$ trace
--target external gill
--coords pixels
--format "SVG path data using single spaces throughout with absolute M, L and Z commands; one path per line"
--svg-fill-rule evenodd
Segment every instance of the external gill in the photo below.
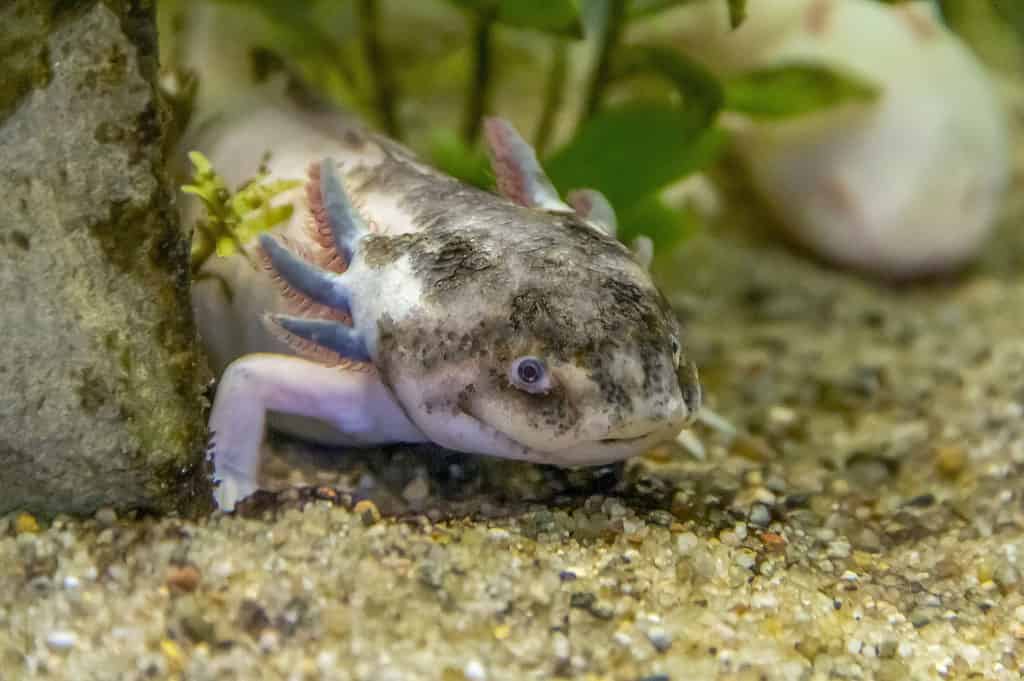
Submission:
M 311 168 L 307 194 L 317 230 L 318 241 L 325 248 L 333 249 L 346 264 L 350 262 L 358 240 L 370 231 L 368 226 L 351 203 L 337 174 L 337 167 L 333 159 L 327 158 Z
M 367 225 L 353 207 L 338 176 L 335 163 L 329 158 L 311 168 L 307 191 L 315 230 L 314 237 L 324 253 L 321 258 L 287 247 L 267 233 L 260 236 L 260 245 L 267 263 L 278 280 L 284 294 L 299 315 L 270 315 L 265 318 L 272 331 L 299 352 L 320 360 L 334 356 L 345 362 L 366 362 L 370 357 L 364 340 L 351 324 L 351 291 L 345 280 L 345 272 L 356 253 L 358 242 L 368 231 Z M 335 265 L 332 269 L 325 269 L 321 264 Z M 323 318 L 310 318 L 313 314 Z
M 579 189 L 570 191 L 567 196 L 568 204 L 563 202 L 553 184 L 544 172 L 535 152 L 508 121 L 500 118 L 488 118 L 484 124 L 485 139 L 498 191 L 506 198 L 524 207 L 555 213 L 575 213 L 588 222 L 590 226 L 616 238 L 617 226 L 617 217 L 609 200 L 597 189 Z M 640 235 L 630 244 L 635 260 L 644 268 L 648 270 L 653 259 L 653 243 L 650 238 Z

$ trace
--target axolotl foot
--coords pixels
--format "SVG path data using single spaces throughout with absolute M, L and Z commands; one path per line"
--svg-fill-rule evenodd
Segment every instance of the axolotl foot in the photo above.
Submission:
M 227 511 L 233 510 L 238 503 L 258 490 L 258 484 L 255 479 L 221 470 L 215 477 L 214 499 L 218 508 Z
M 210 453 L 214 468 L 215 500 L 221 510 L 232 511 L 237 503 L 258 489 L 260 462 L 260 446 L 263 438 L 266 413 L 270 411 L 318 419 L 367 444 L 383 444 L 397 442 L 422 442 L 425 438 L 407 417 L 371 365 L 343 368 L 326 366 L 304 358 L 272 354 L 250 354 L 236 360 L 225 371 L 215 398 L 209 422 L 213 436 Z

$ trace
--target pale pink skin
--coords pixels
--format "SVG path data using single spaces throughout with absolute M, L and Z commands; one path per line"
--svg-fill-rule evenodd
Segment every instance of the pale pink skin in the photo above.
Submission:
M 233 298 L 227 301 L 219 282 L 204 279 L 194 286 L 193 303 L 198 323 L 216 371 L 223 371 L 210 418 L 217 505 L 227 511 L 257 489 L 264 429 L 269 415 L 274 426 L 315 440 L 353 446 L 399 443 L 432 442 L 450 449 L 560 465 L 580 465 L 610 462 L 633 456 L 677 434 L 700 404 L 695 372 L 686 377 L 686 394 L 677 382 L 670 394 L 636 395 L 634 413 L 624 421 L 608 421 L 600 409 L 582 419 L 580 426 L 571 432 L 545 433 L 496 395 L 479 394 L 473 412 L 431 409 L 431 404 L 446 403 L 481 370 L 471 364 L 453 362 L 442 375 L 425 374 L 415 365 L 407 366 L 387 385 L 373 365 L 327 366 L 316 358 L 299 357 L 262 322 L 264 312 L 288 312 L 288 305 L 265 272 L 253 268 L 241 255 L 213 259 L 203 270 L 230 283 Z M 389 162 L 381 150 L 382 140 L 366 138 L 353 145 L 351 134 L 363 135 L 351 122 L 267 106 L 241 117 L 223 136 L 198 145 L 232 186 L 253 175 L 267 150 L 250 142 L 273 130 L 269 168 L 271 178 L 303 178 L 308 165 L 330 155 L 343 172 Z M 421 285 L 410 269 L 402 264 L 372 272 L 356 257 L 346 274 L 356 286 L 352 312 L 355 328 L 364 334 L 372 356 L 378 357 L 376 319 L 400 319 L 423 314 Z M 502 190 L 515 202 L 553 213 L 574 211 L 538 179 L 539 166 L 526 150 L 507 143 L 495 165 L 508 181 Z M 416 230 L 398 194 L 362 192 L 351 196 L 365 217 L 389 235 Z M 299 246 L 312 246 L 306 224 L 309 214 L 303 190 L 294 190 L 274 200 L 296 206 L 290 223 L 275 230 Z M 580 394 L 580 405 L 594 399 L 595 390 L 585 370 L 567 365 L 550 368 L 564 389 Z M 477 291 L 461 305 L 468 321 L 491 303 Z M 622 264 L 630 276 L 650 280 L 642 265 L 631 261 L 627 252 Z M 444 324 L 457 331 L 462 316 L 451 310 Z M 401 160 L 429 175 L 437 172 L 404 155 Z M 607 204 L 594 199 L 585 204 L 607 214 Z M 515 135 L 493 121 L 489 132 Z M 196 219 L 194 204 L 185 209 L 186 222 Z M 594 231 L 606 229 L 595 217 L 589 224 Z M 408 152 L 389 145 L 389 151 L 401 155 Z

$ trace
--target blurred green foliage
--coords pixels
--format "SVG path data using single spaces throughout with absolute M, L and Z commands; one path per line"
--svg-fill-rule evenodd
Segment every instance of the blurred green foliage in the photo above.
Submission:
M 585 187 L 601 190 L 618 209 L 622 239 L 628 241 L 639 233 L 648 234 L 661 248 L 686 234 L 697 222 L 686 210 L 670 207 L 659 197 L 666 188 L 715 162 L 728 142 L 717 121 L 724 110 L 766 120 L 800 116 L 851 101 L 870 101 L 877 93 L 872 83 L 815 63 L 783 64 L 722 78 L 677 50 L 628 42 L 624 36 L 630 23 L 693 2 L 726 2 L 732 26 L 741 25 L 747 9 L 744 0 L 422 0 L 416 3 L 392 3 L 381 0 L 206 0 L 256 9 L 273 27 L 272 47 L 288 69 L 319 94 L 360 114 L 424 153 L 436 166 L 465 181 L 488 188 L 494 181 L 478 139 L 479 115 L 494 113 L 491 95 L 511 86 L 541 103 L 536 132 L 540 157 L 559 191 Z M 594 59 L 582 110 L 574 125 L 552 132 L 564 115 L 567 72 L 566 46 L 574 44 L 590 46 Z M 426 131 L 410 120 L 404 103 L 432 88 L 463 104 L 462 121 L 431 122 Z M 967 8 L 992 2 L 990 12 L 1024 33 L 1024 0 L 946 0 L 934 0 L 952 26 L 958 24 Z M 548 151 L 548 138 L 565 141 Z
M 725 85 L 726 105 L 729 109 L 763 119 L 781 118 L 801 115 L 849 101 L 870 101 L 878 96 L 878 89 L 862 79 L 816 64 L 807 63 L 750 70 L 728 79 Z
M 1024 3 L 1019 0 L 993 0 L 993 5 L 996 10 L 1015 30 L 1020 36 L 1024 37 Z
M 703 1 L 704 0 L 630 0 L 628 8 L 628 17 L 637 18 L 660 12 L 684 4 Z M 747 0 L 726 0 L 731 26 L 736 28 L 746 19 Z
M 463 9 L 473 12 L 493 15 L 498 22 L 514 27 L 539 30 L 556 35 L 562 35 L 573 38 L 583 38 L 583 28 L 579 6 L 572 0 L 448 0 L 453 4 Z
M 722 129 L 706 126 L 700 111 L 671 106 L 659 101 L 636 101 L 606 108 L 584 123 L 571 140 L 546 160 L 545 167 L 555 186 L 562 192 L 583 187 L 598 189 L 609 199 L 618 212 L 620 237 L 627 242 L 640 233 L 649 236 L 663 247 L 679 239 L 687 232 L 682 228 L 695 226 L 694 218 L 669 208 L 658 199 L 658 193 L 668 185 L 709 164 L 723 147 L 726 137 Z M 670 229 L 673 220 L 678 221 L 678 229 Z

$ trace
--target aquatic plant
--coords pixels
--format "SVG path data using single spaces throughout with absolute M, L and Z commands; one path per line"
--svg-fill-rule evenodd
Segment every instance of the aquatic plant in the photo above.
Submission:
M 273 50 L 261 50 L 253 57 L 260 68 L 283 68 L 318 94 L 373 121 L 387 134 L 418 147 L 435 165 L 464 180 L 486 187 L 494 183 L 478 141 L 480 119 L 492 110 L 493 100 L 510 70 L 497 60 L 499 41 L 529 44 L 529 77 L 542 93 L 533 140 L 553 181 L 560 190 L 587 185 L 603 191 L 616 204 L 624 240 L 644 232 L 663 247 L 682 237 L 697 221 L 690 211 L 664 203 L 659 194 L 668 186 L 712 164 L 726 146 L 727 136 L 717 119 L 726 110 L 778 117 L 799 115 L 852 98 L 871 98 L 875 92 L 869 83 L 815 64 L 794 64 L 725 81 L 679 50 L 627 43 L 623 37 L 632 24 L 651 19 L 684 4 L 687 0 L 568 0 L 544 1 L 500 0 L 447 0 L 402 7 L 402 14 L 388 15 L 388 4 L 370 0 L 335 3 L 292 3 L 281 0 L 212 0 L 221 4 L 248 5 L 270 21 Z M 403 75 L 424 52 L 438 80 L 456 72 L 464 81 L 461 118 L 456 125 L 436 125 L 425 134 L 413 134 L 402 111 L 416 99 Z M 572 53 L 592 45 L 594 54 L 579 108 L 571 126 L 558 125 L 569 117 Z M 437 39 L 444 47 L 387 44 L 384 33 L 411 30 L 402 23 L 418 26 L 426 43 Z M 712 0 L 726 6 L 732 27 L 742 24 L 747 4 L 741 0 Z

